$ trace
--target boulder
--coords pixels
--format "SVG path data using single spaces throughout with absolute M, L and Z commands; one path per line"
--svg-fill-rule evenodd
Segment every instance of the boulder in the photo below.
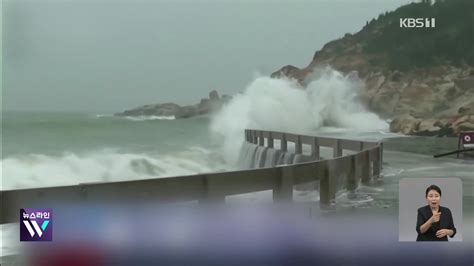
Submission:
M 210 92 L 209 95 L 209 99 L 212 101 L 218 101 L 219 99 L 219 95 L 217 91 L 215 90 L 214 90 Z
M 402 73 L 398 71 L 394 71 L 391 76 L 390 79 L 393 82 L 397 82 L 401 81 L 402 75 Z
M 464 91 L 469 90 L 474 88 L 474 77 L 468 77 L 464 78 L 456 79 L 454 81 L 457 87 Z M 474 71 L 473 69 L 472 71 Z
M 399 116 L 392 120 L 390 124 L 390 130 L 391 132 L 400 133 L 408 135 L 412 135 L 413 134 L 417 131 L 419 123 L 422 122 L 418 119 L 414 117 L 409 114 L 405 114 L 400 116 Z
M 458 125 L 456 129 L 455 127 L 455 133 L 457 133 L 457 134 L 463 131 L 474 131 L 474 122 L 466 122 Z
M 441 125 L 437 119 L 431 118 L 432 119 L 421 120 L 419 124 L 417 130 L 413 133 L 414 135 L 423 136 L 437 136 L 439 135 L 442 128 Z
M 458 109 L 458 114 L 463 115 L 474 115 L 474 101 L 471 102 L 462 106 Z
M 283 78 L 281 77 L 292 78 L 297 80 L 301 83 L 304 80 L 305 76 L 308 72 L 301 69 L 297 67 L 291 65 L 287 65 L 276 71 L 271 74 L 272 79 L 273 78 Z
M 391 116 L 394 112 L 394 111 L 398 104 L 400 99 L 400 94 L 395 88 L 391 88 L 387 86 L 383 86 L 380 90 L 379 89 L 371 99 L 369 105 L 370 109 L 383 116 Z
M 474 131 L 474 115 L 466 115 L 462 116 L 457 119 L 452 124 L 453 131 L 455 135 L 456 135 L 463 131 Z
M 446 118 L 439 118 L 420 119 L 408 114 L 404 114 L 395 118 L 390 125 L 390 132 L 400 133 L 408 135 L 425 136 L 435 136 L 442 137 L 449 136 L 453 137 L 459 135 L 460 132 L 465 131 L 474 131 L 474 115 L 469 115 Z

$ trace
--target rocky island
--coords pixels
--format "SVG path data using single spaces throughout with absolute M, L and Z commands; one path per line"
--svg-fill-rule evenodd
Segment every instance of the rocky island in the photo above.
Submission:
M 214 90 L 209 93 L 209 98 L 203 98 L 198 104 L 183 106 L 181 106 L 175 103 L 149 104 L 114 114 L 114 116 L 124 116 L 128 117 L 143 116 L 151 116 L 170 117 L 178 119 L 183 118 L 188 118 L 211 113 L 211 112 L 219 110 L 224 104 L 231 100 L 232 97 L 227 95 L 220 97 L 217 91 Z

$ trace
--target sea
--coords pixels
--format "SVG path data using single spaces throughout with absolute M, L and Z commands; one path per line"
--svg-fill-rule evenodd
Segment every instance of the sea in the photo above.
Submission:
M 457 138 L 416 137 L 390 133 L 388 128 L 389 122 L 366 110 L 360 97 L 361 81 L 353 76 L 326 69 L 316 74 L 304 91 L 296 81 L 271 79 L 266 77 L 257 78 L 248 85 L 242 93 L 238 94 L 217 113 L 185 119 L 175 119 L 171 117 L 117 117 L 110 113 L 85 112 L 3 111 L 2 116 L 2 156 L 0 164 L 2 171 L 1 190 L 71 185 L 89 182 L 109 182 L 125 180 L 134 180 L 226 171 L 245 168 L 239 161 L 246 128 L 273 130 L 311 135 L 384 142 L 383 179 L 372 186 L 360 186 L 355 192 L 339 191 L 334 212 L 342 215 L 361 214 L 378 215 L 392 221 L 398 220 L 399 204 L 399 181 L 404 178 L 459 178 L 462 182 L 463 240 L 473 242 L 474 206 L 474 161 L 463 158 L 448 157 L 435 159 L 432 155 L 457 149 Z M 239 200 L 252 202 L 271 201 L 272 195 L 270 190 L 243 195 Z M 319 201 L 318 191 L 294 191 L 295 199 L 301 201 Z M 6 240 L 17 239 L 17 229 L 14 224 L 1 225 L 2 239 Z M 17 245 L 3 240 L 2 257 L 17 253 Z

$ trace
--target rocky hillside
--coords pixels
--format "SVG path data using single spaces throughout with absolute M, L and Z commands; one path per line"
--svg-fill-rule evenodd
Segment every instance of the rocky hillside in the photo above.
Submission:
M 455 135 L 462 130 L 474 130 L 474 1 L 464 0 L 438 1 L 433 4 L 424 1 L 403 6 L 392 12 L 383 14 L 365 25 L 362 30 L 353 35 L 347 34 L 342 38 L 328 43 L 320 50 L 316 52 L 308 66 L 301 68 L 289 65 L 273 73 L 272 78 L 285 76 L 297 79 L 304 87 L 310 75 L 315 68 L 329 65 L 338 70 L 345 73 L 356 71 L 365 82 L 366 88 L 363 98 L 368 108 L 382 117 L 392 120 L 391 131 L 417 135 Z M 400 28 L 398 19 L 407 17 L 436 17 L 436 28 Z

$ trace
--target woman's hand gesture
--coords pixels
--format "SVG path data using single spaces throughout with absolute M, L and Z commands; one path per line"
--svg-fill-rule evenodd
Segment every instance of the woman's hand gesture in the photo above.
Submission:
M 441 212 L 436 212 L 438 213 L 433 213 L 432 217 L 430 219 L 432 224 L 433 223 L 439 222 L 440 218 Z
M 448 229 L 441 229 L 436 232 L 436 236 L 439 238 L 443 238 L 444 237 L 452 234 L 452 231 Z

